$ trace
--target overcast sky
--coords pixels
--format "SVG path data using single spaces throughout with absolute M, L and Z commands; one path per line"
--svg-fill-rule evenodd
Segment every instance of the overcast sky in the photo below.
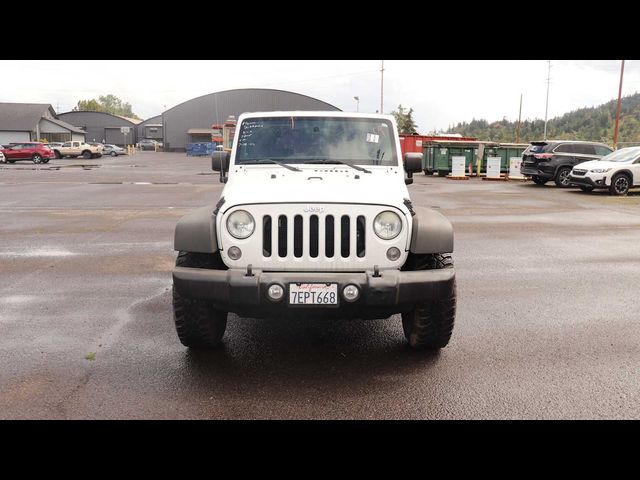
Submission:
M 234 88 L 270 88 L 288 90 L 318 98 L 346 111 L 356 111 L 355 95 L 360 98 L 360 112 L 374 112 L 380 108 L 380 60 L 353 61 L 126 61 L 0 61 L 0 101 L 15 102 L 51 103 L 58 112 L 70 111 L 80 99 L 88 99 L 111 93 L 132 104 L 133 111 L 144 119 L 159 114 L 165 109 L 197 96 Z M 451 124 L 475 118 L 517 120 L 520 94 L 524 94 L 522 119 L 544 118 L 547 70 L 547 60 L 505 61 L 410 61 L 384 60 L 384 113 L 389 113 L 400 104 L 414 109 L 414 118 L 421 132 L 447 128 Z M 620 67 L 620 61 L 555 61 L 551 62 L 551 84 L 549 98 L 549 119 L 574 109 L 597 105 L 617 97 Z M 632 94 L 640 89 L 640 61 L 626 61 L 623 94 Z

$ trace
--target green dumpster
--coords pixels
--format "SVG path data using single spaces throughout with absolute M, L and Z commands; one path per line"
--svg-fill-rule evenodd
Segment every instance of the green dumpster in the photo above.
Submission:
M 465 171 L 468 172 L 470 163 L 475 166 L 476 147 L 476 143 L 454 142 L 433 142 L 423 147 L 423 170 L 427 173 L 437 173 L 441 176 L 447 176 L 452 170 L 452 157 L 457 156 L 461 156 L 465 157 Z
M 486 173 L 487 157 L 501 157 L 501 173 L 508 173 L 510 166 L 510 158 L 515 157 L 521 157 L 523 152 L 530 144 L 521 144 L 501 143 L 503 144 L 489 145 L 485 146 L 484 154 L 482 159 L 481 170 L 482 172 Z

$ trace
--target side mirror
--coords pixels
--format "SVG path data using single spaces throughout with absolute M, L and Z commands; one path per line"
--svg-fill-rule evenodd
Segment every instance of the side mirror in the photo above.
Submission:
M 212 170 L 220 172 L 220 183 L 226 183 L 228 178 L 225 172 L 227 172 L 229 167 L 230 161 L 230 152 L 224 151 L 214 151 L 212 155 Z
M 422 165 L 423 153 L 409 152 L 404 154 L 404 169 L 409 175 L 422 171 Z
M 226 151 L 214 151 L 212 154 L 212 170 L 215 171 L 222 172 L 227 171 L 229 166 L 230 160 L 230 153 Z

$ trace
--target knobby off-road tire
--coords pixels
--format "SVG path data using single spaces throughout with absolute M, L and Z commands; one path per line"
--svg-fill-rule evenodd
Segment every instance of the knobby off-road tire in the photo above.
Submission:
M 227 312 L 216 310 L 210 302 L 203 300 L 186 298 L 180 295 L 173 286 L 173 304 L 174 318 L 177 334 L 182 344 L 191 348 L 214 348 L 220 345 L 227 323 Z M 176 266 L 183 267 L 217 269 L 226 269 L 219 254 L 209 254 L 186 252 L 180 251 L 176 261 Z
M 454 280 L 453 290 L 449 296 L 435 301 L 417 305 L 412 311 L 402 313 L 402 321 L 404 333 L 411 347 L 417 349 L 436 350 L 444 347 L 449 343 L 454 325 L 456 309 L 456 285 Z M 430 255 L 422 255 L 412 259 L 408 269 L 415 270 L 422 270 L 448 268 L 453 268 L 453 261 L 450 254 L 434 254 Z

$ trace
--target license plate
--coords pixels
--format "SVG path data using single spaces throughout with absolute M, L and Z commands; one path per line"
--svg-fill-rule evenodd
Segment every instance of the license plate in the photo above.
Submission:
M 338 305 L 338 283 L 291 283 L 289 286 L 289 305 Z

